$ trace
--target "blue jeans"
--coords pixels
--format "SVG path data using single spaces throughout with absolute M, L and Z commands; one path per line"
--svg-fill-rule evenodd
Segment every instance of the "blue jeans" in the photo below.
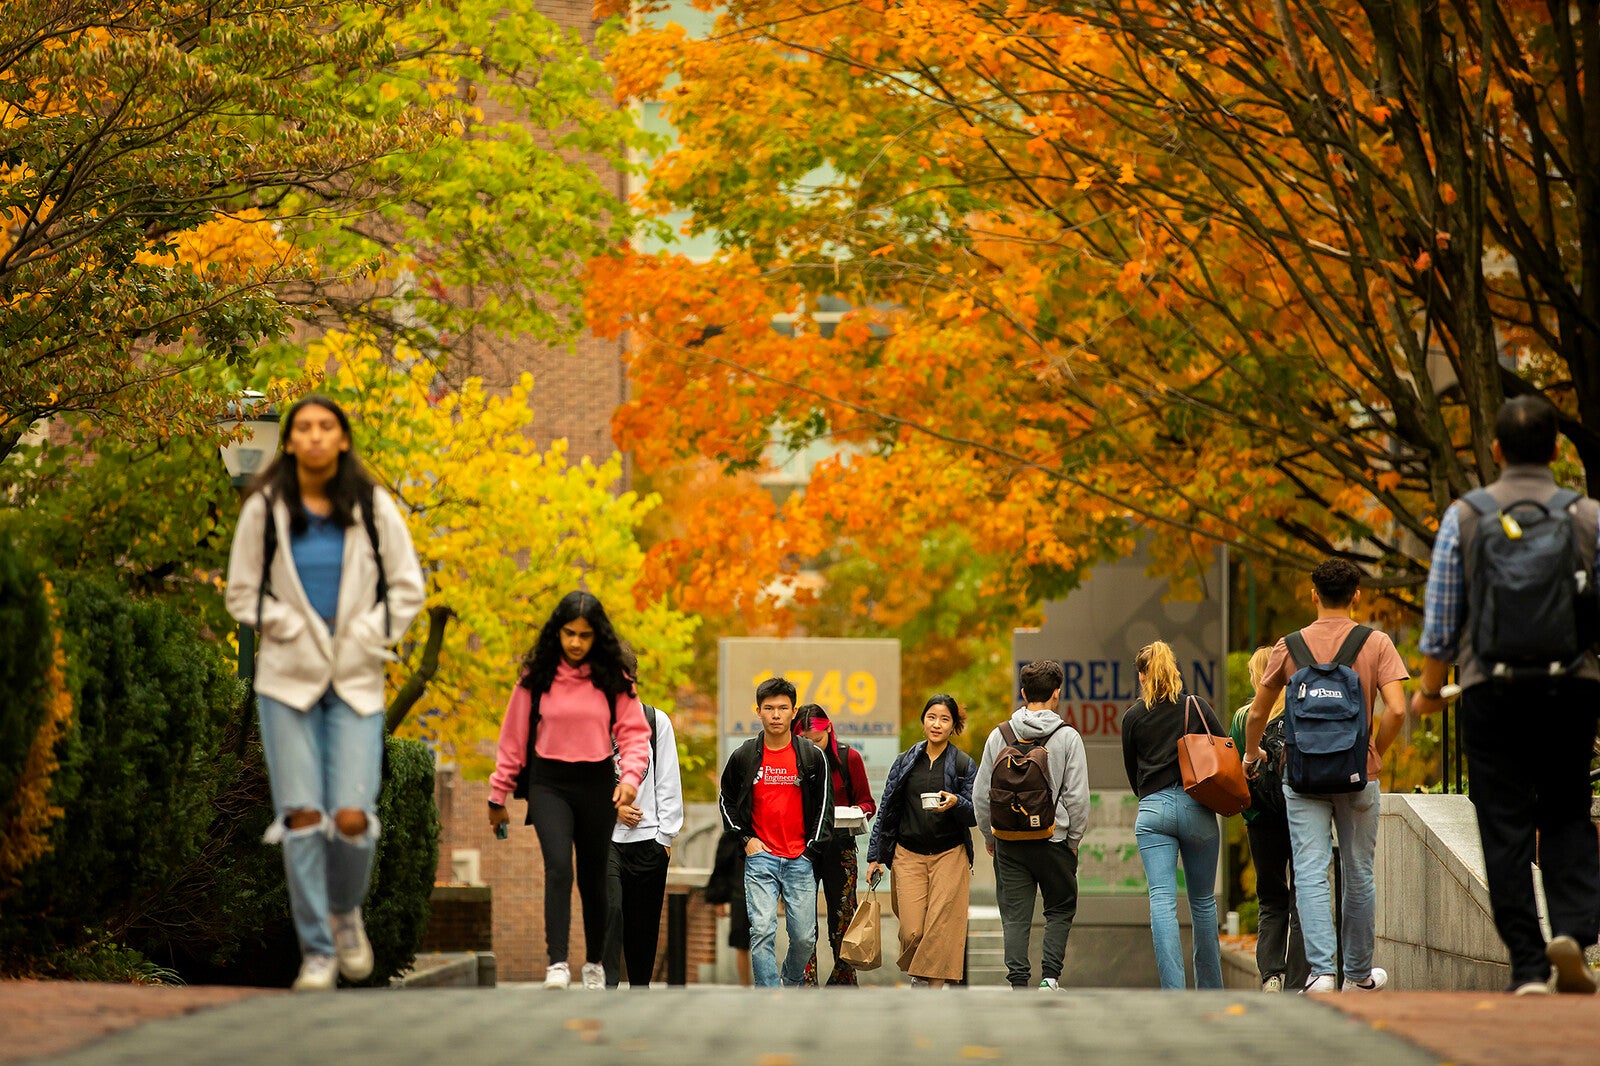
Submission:
M 1175 785 L 1141 798 L 1134 832 L 1148 883 L 1153 941 L 1161 988 L 1184 989 L 1187 985 L 1177 910 L 1177 881 L 1180 853 L 1192 920 L 1196 988 L 1217 990 L 1223 987 L 1214 889 L 1219 851 L 1219 829 L 1216 815 L 1186 794 L 1181 786 Z
M 811 860 L 805 856 L 787 859 L 762 851 L 745 859 L 745 893 L 750 925 L 750 954 L 753 982 L 756 987 L 776 987 L 781 984 L 776 954 L 777 909 L 780 895 L 785 909 L 788 946 L 781 976 L 783 985 L 800 986 L 817 939 L 817 879 Z
M 334 955 L 329 913 L 346 913 L 360 907 L 369 887 L 378 828 L 376 813 L 384 738 L 384 715 L 359 715 L 329 689 L 309 711 L 301 712 L 265 696 L 258 696 L 260 728 L 276 817 L 264 840 L 282 844 L 292 915 L 303 955 Z M 360 810 L 367 816 L 367 831 L 354 837 L 336 831 L 333 813 L 346 809 Z M 291 830 L 285 823 L 289 813 L 308 810 L 322 816 L 316 825 Z
M 1333 843 L 1331 832 L 1337 826 L 1343 884 L 1343 970 L 1346 981 L 1362 982 L 1371 975 L 1375 936 L 1375 884 L 1373 871 L 1380 809 L 1379 786 L 1374 780 L 1359 792 L 1325 795 L 1301 795 L 1285 784 L 1284 789 L 1294 866 L 1297 907 L 1302 928 L 1309 977 L 1336 974 L 1335 957 L 1339 940 L 1333 923 L 1329 877 Z

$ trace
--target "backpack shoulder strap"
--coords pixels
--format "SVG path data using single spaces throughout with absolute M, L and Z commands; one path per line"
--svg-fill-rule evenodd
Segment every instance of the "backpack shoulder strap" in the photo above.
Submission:
M 1066 728 L 1066 724 L 1063 720 L 1059 725 L 1052 729 L 1047 733 L 1037 739 L 1036 743 L 1042 746 L 1047 744 L 1049 739 L 1062 729 Z
M 1373 634 L 1373 628 L 1363 625 L 1357 625 L 1347 636 L 1333 660 L 1336 664 L 1346 666 L 1353 666 L 1360 652 L 1368 638 Z
M 1462 496 L 1459 501 L 1482 515 L 1490 515 L 1498 513 L 1501 509 L 1500 504 L 1486 488 L 1478 488 Z
M 1286 635 L 1284 640 L 1292 661 L 1297 668 L 1303 668 L 1316 665 L 1317 659 L 1311 652 L 1307 643 L 1301 631 L 1295 631 Z
M 385 618 L 384 631 L 385 640 L 389 639 L 391 628 L 391 619 L 386 572 L 380 546 L 374 513 L 376 488 L 361 508 L 362 520 L 372 551 L 378 573 L 375 602 L 383 605 Z
M 1557 488 L 1548 501 L 1546 506 L 1549 511 L 1566 511 L 1583 498 L 1581 494 L 1568 488 Z
M 1003 740 L 1007 746 L 1016 746 L 1018 743 L 1018 738 L 1012 725 L 1008 720 L 1000 724 L 998 728 Z

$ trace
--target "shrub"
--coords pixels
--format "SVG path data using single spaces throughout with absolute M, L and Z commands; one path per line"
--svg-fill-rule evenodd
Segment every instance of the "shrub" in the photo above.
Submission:
M 222 770 L 216 757 L 225 727 L 238 703 L 239 687 L 228 663 L 177 610 L 157 602 L 133 600 L 109 581 L 74 577 L 61 585 L 60 611 L 70 682 L 77 695 L 75 725 L 60 746 L 60 767 L 52 778 L 51 799 L 66 814 L 50 828 L 49 852 L 27 868 L 0 921 L 0 939 L 9 954 L 49 957 L 88 941 L 92 927 L 119 941 L 158 902 L 200 849 L 214 814 L 213 800 Z
M 29 752 L 45 714 L 44 686 L 54 649 L 50 613 L 41 576 L 23 562 L 8 540 L 0 540 L 0 705 L 6 709 L 0 716 L 0 803 L 12 797 Z
M 434 796 L 435 771 L 432 753 L 422 742 L 389 737 L 387 741 L 387 768 L 378 807 L 380 834 L 371 889 L 363 913 L 375 956 L 375 970 L 366 985 L 383 985 L 412 964 L 429 922 L 431 896 L 438 865 L 440 824 Z

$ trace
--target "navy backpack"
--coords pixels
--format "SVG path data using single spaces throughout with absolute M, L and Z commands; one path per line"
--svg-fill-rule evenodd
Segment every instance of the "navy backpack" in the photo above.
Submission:
M 1319 663 L 1300 632 L 1291 633 L 1284 639 L 1296 669 L 1286 689 L 1285 722 L 1285 780 L 1297 794 L 1329 794 L 1361 791 L 1368 783 L 1367 767 L 1370 721 L 1366 699 L 1354 664 L 1372 629 L 1359 624 L 1351 631 L 1331 663 Z

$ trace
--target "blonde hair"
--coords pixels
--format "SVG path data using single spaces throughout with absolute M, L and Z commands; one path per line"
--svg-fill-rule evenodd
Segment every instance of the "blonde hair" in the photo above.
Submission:
M 1135 663 L 1140 679 L 1141 695 L 1147 705 L 1175 701 L 1182 691 L 1183 685 L 1173 651 L 1167 643 L 1157 640 L 1140 649 L 1136 656 Z
M 1259 690 L 1267 665 L 1272 653 L 1272 648 L 1262 645 L 1253 652 L 1248 662 L 1248 672 L 1252 690 Z M 1285 692 L 1281 689 L 1269 715 L 1269 721 L 1284 711 L 1285 706 Z

